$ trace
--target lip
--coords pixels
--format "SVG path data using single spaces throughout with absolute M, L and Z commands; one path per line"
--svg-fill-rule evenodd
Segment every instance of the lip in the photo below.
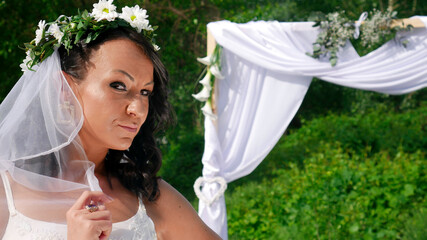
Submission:
M 138 129 L 136 126 L 130 125 L 119 125 L 120 127 L 127 131 L 132 133 L 136 133 Z

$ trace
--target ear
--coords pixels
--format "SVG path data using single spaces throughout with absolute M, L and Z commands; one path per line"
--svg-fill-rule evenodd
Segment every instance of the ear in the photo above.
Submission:
M 76 83 L 76 81 L 71 77 L 73 76 L 71 76 L 67 73 L 63 71 L 62 72 L 63 76 L 64 76 L 68 83 L 70 87 L 73 87 Z
M 72 76 L 63 71 L 62 72 L 62 73 L 66 80 L 69 86 L 76 97 L 80 100 L 79 96 L 80 96 L 79 92 L 78 83 Z
M 63 71 L 62 72 L 62 73 L 71 89 L 73 90 L 74 94 L 77 94 L 78 92 L 78 81 L 73 78 L 72 76 L 67 73 Z

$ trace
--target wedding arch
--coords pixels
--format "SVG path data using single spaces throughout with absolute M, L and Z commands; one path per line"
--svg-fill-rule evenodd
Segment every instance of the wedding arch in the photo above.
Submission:
M 350 43 L 339 52 L 339 62 L 333 68 L 328 60 L 316 60 L 305 54 L 312 51 L 312 44 L 316 39 L 319 29 L 312 27 L 312 22 L 266 22 L 262 21 L 239 24 L 226 21 L 208 23 L 208 55 L 212 53 L 215 42 L 222 47 L 222 64 L 220 73 L 217 66 L 209 66 L 209 74 L 217 75 L 213 94 L 215 101 L 213 112 L 209 101 L 202 109 L 205 115 L 205 145 L 202 159 L 203 167 L 202 177 L 197 180 L 194 187 L 199 200 L 199 214 L 204 221 L 224 239 L 228 239 L 227 232 L 226 208 L 223 194 L 228 183 L 251 173 L 262 161 L 281 137 L 300 106 L 313 77 L 332 83 L 348 87 L 389 94 L 403 94 L 427 87 L 427 21 L 427 17 L 416 17 L 411 20 L 416 24 L 415 29 L 400 36 L 409 40 L 405 48 L 399 41 L 392 40 L 365 56 L 360 57 Z M 211 88 L 207 80 L 202 80 L 205 95 Z M 210 64 L 209 55 L 205 63 Z

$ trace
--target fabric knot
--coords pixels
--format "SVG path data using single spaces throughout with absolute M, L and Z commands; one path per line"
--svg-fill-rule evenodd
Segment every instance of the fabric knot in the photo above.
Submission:
M 208 177 L 210 178 L 203 177 L 199 177 L 195 182 L 193 187 L 196 195 L 200 200 L 204 202 L 208 205 L 210 206 L 213 202 L 217 201 L 220 197 L 224 195 L 224 193 L 227 188 L 227 182 L 224 178 L 220 176 L 215 176 L 217 177 Z M 201 190 L 200 187 L 204 188 L 210 185 L 211 189 L 215 189 L 217 185 L 215 184 L 219 184 L 219 189 L 216 189 L 215 193 L 210 197 L 206 196 Z
M 363 21 L 367 19 L 368 14 L 367 12 L 363 12 L 360 16 L 358 20 L 357 22 L 356 20 L 355 27 L 354 38 L 357 39 L 358 39 L 358 38 L 360 34 L 360 27 Z

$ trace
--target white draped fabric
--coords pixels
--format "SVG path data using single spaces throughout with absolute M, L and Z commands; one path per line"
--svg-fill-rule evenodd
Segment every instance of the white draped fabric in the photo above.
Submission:
M 215 201 L 199 201 L 199 214 L 204 221 L 224 239 L 228 239 L 225 201 L 220 190 L 220 184 L 212 179 L 221 177 L 230 182 L 251 173 L 272 149 L 284 132 L 300 106 L 313 77 L 344 86 L 390 94 L 401 94 L 411 92 L 427 86 L 427 29 L 416 29 L 399 37 L 405 38 L 410 42 L 406 48 L 398 41 L 392 40 L 373 52 L 363 57 L 359 57 L 350 43 L 340 54 L 338 64 L 332 68 L 327 59 L 317 60 L 306 55 L 307 52 L 312 52 L 312 44 L 317 37 L 318 29 L 312 28 L 313 23 L 252 22 L 244 24 L 238 24 L 227 21 L 221 21 L 208 24 L 208 28 L 219 45 L 223 46 L 222 63 L 222 74 L 225 78 L 216 81 L 215 95 L 217 120 L 206 117 L 205 122 L 205 148 L 202 160 L 204 182 L 202 192 L 204 199 L 219 199 Z M 426 26 L 427 17 L 420 17 Z

